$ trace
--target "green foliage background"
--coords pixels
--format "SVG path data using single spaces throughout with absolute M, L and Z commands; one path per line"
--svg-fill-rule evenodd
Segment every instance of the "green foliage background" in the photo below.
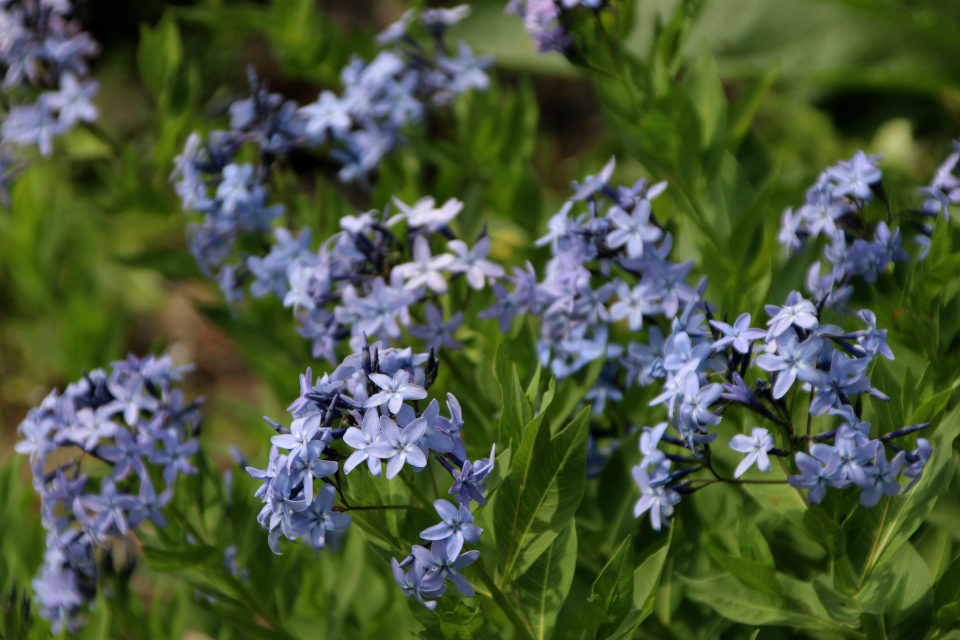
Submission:
M 100 123 L 59 140 L 55 159 L 35 162 L 20 177 L 0 221 L 0 588 L 26 587 L 41 561 L 43 538 L 27 468 L 12 452 L 18 422 L 49 390 L 126 354 L 165 351 L 198 365 L 187 394 L 207 396 L 201 475 L 180 481 L 169 529 L 140 536 L 144 561 L 129 585 L 118 583 L 99 599 L 83 637 L 218 638 L 499 638 L 960 638 L 960 502 L 954 441 L 960 430 L 955 390 L 960 379 L 960 264 L 956 223 L 938 226 L 929 258 L 859 287 L 854 304 L 875 309 L 898 359 L 877 364 L 871 378 L 892 402 L 867 402 L 866 416 L 883 434 L 905 424 L 932 421 L 935 453 L 918 488 L 865 511 L 852 495 L 833 495 L 819 507 L 807 508 L 800 494 L 782 487 L 717 486 L 682 501 L 672 530 L 657 534 L 631 516 L 637 493 L 628 470 L 638 459 L 636 435 L 626 438 L 599 479 L 583 482 L 587 420 L 613 434 L 662 419 L 648 407 L 649 391 L 632 390 L 623 403 L 596 420 L 576 408 L 598 371 L 595 367 L 556 387 L 535 366 L 533 322 L 518 322 L 506 337 L 474 315 L 492 300 L 454 288 L 449 304 L 465 311 L 464 350 L 444 357 L 435 396 L 451 390 L 464 407 L 468 453 L 477 458 L 499 446 L 492 504 L 481 512 L 483 569 L 467 571 L 480 596 L 462 601 L 448 595 L 434 613 L 407 603 L 389 575 L 389 557 L 401 554 L 432 516 L 426 510 L 358 516 L 339 553 L 319 555 L 292 545 L 274 558 L 255 519 L 254 483 L 230 462 L 226 448 L 235 443 L 257 467 L 265 460 L 270 430 L 259 416 L 282 417 L 306 365 L 318 369 L 286 310 L 270 299 L 242 305 L 235 318 L 197 270 L 183 242 L 186 219 L 167 177 L 188 133 L 224 125 L 226 105 L 245 90 L 244 68 L 251 63 L 279 92 L 306 103 L 322 88 L 338 88 L 338 71 L 352 54 L 373 55 L 373 34 L 407 8 L 401 2 L 226 1 L 179 3 L 90 0 L 84 22 L 105 47 L 94 71 L 102 85 Z M 310 225 L 326 238 L 341 215 L 427 195 L 465 201 L 459 232 L 469 237 L 488 224 L 498 261 L 543 266 L 547 250 L 531 248 L 575 180 L 597 171 L 612 154 L 618 156 L 617 183 L 647 175 L 672 182 L 660 215 L 676 237 L 675 258 L 696 260 L 695 274 L 710 274 L 708 297 L 726 310 L 758 312 L 798 287 L 818 251 L 812 247 L 787 260 L 775 238 L 782 207 L 798 204 L 820 170 L 860 148 L 884 154 L 884 176 L 894 209 L 916 206 L 915 186 L 926 183 L 960 128 L 960 3 L 931 0 L 662 0 L 619 0 L 599 24 L 585 13 L 575 28 L 584 55 L 575 66 L 557 54 L 538 55 L 518 19 L 504 15 L 501 1 L 480 2 L 454 34 L 498 58 L 492 90 L 467 96 L 384 165 L 371 194 L 339 185 L 321 173 L 302 173 L 279 188 L 294 225 Z M 355 473 L 347 491 L 401 505 L 426 492 L 425 477 L 387 484 Z M 25 627 L 19 609 L 4 595 L 0 633 L 17 638 Z M 247 579 L 236 579 L 222 564 L 228 546 L 235 546 Z M 743 428 L 742 417 L 725 416 L 723 431 Z M 36 621 L 27 633 L 44 638 L 46 628 Z M 732 468 L 736 457 L 728 451 L 718 462 Z

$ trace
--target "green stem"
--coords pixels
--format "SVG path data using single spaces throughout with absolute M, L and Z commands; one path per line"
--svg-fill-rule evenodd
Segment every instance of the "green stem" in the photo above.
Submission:
M 480 576 L 481 580 L 489 590 L 493 599 L 501 609 L 506 616 L 517 631 L 521 638 L 536 640 L 532 631 L 525 623 L 519 614 L 496 584 L 490 575 L 486 571 L 481 561 L 479 560 L 472 565 Z

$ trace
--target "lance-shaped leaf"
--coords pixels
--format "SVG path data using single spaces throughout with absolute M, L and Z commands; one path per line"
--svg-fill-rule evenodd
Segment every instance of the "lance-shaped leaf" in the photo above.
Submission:
M 954 410 L 940 425 L 930 439 L 933 447 L 933 453 L 924 470 L 920 482 L 907 493 L 889 498 L 873 509 L 858 507 L 842 526 L 847 534 L 846 549 L 859 586 L 864 586 L 871 571 L 891 558 L 920 526 L 933 507 L 943 488 L 949 481 L 955 465 L 952 456 L 953 442 L 960 431 L 960 410 Z
M 542 412 L 526 426 L 520 446 L 513 457 L 510 470 L 498 490 L 494 510 L 494 526 L 498 552 L 498 570 L 501 585 L 507 584 L 515 575 L 523 574 L 549 546 L 573 516 L 583 497 L 586 460 L 589 408 L 584 408 L 573 422 L 553 436 Z
M 632 539 L 628 536 L 613 555 L 594 582 L 591 596 L 584 605 L 580 617 L 591 640 L 603 638 L 618 637 L 623 634 L 614 634 L 627 619 L 634 607 L 634 576 Z
M 560 611 L 568 595 L 573 579 L 577 555 L 577 538 L 575 524 L 571 521 L 557 536 L 549 547 L 514 583 L 519 601 L 536 639 L 543 640 L 551 637 Z
M 518 444 L 523 434 L 524 427 L 532 418 L 531 405 L 521 385 L 518 374 L 516 364 L 512 362 L 504 352 L 504 345 L 501 344 L 496 353 L 494 363 L 494 373 L 501 387 L 503 407 L 499 423 L 499 441 L 503 447 L 511 446 L 511 439 L 514 447 Z

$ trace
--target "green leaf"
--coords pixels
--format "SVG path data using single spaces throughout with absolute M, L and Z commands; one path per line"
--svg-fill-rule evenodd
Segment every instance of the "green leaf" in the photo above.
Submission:
M 485 619 L 483 613 L 479 607 L 470 608 L 462 602 L 458 602 L 449 598 L 439 598 L 435 609 L 431 610 L 421 605 L 415 599 L 411 598 L 407 602 L 412 613 L 427 630 L 417 635 L 424 640 L 495 640 L 496 637 L 485 623 Z
M 547 549 L 530 567 L 526 572 L 513 582 L 521 606 L 537 640 L 542 640 L 551 637 L 560 611 L 568 595 L 573 579 L 577 555 L 577 538 L 575 525 L 571 521 L 557 536 Z
M 707 549 L 711 556 L 727 571 L 745 585 L 751 588 L 779 599 L 783 598 L 783 588 L 777 576 L 775 567 L 759 561 L 729 555 L 714 545 L 707 543 Z
M 793 619 L 792 614 L 784 609 L 782 599 L 750 588 L 731 575 L 722 575 L 717 577 L 697 580 L 688 579 L 684 580 L 687 596 L 693 600 L 709 606 L 725 617 L 744 624 L 755 625 L 785 624 Z
M 933 507 L 942 490 L 952 476 L 955 465 L 952 455 L 953 443 L 960 431 L 960 410 L 954 410 L 942 423 L 931 439 L 933 453 L 918 484 L 907 493 L 887 499 L 876 507 L 869 509 L 858 507 L 842 526 L 847 533 L 847 551 L 856 574 L 859 578 L 857 582 L 862 585 L 871 571 L 880 564 L 890 559 L 920 526 Z
M 870 396 L 879 419 L 879 426 L 881 435 L 905 426 L 904 417 L 901 412 L 901 398 L 902 390 L 899 383 L 893 375 L 890 369 L 890 365 L 881 359 L 877 359 L 871 377 L 872 385 L 891 398 L 888 402 Z
M 826 610 L 820 602 L 813 587 L 808 584 L 781 574 L 778 579 L 787 582 L 789 586 L 786 590 L 790 600 L 789 604 L 783 599 L 750 588 L 731 575 L 723 575 L 712 578 L 696 580 L 686 579 L 687 596 L 693 600 L 709 606 L 726 618 L 747 625 L 793 626 L 803 628 L 836 630 L 840 625 L 826 617 Z
M 510 470 L 499 487 L 494 507 L 494 527 L 498 553 L 498 569 L 502 585 L 510 581 L 514 575 L 524 573 L 549 546 L 573 516 L 583 496 L 590 409 L 585 407 L 572 423 L 551 438 L 549 426 L 543 423 L 545 414 L 541 413 L 526 426 L 520 446 L 512 460 Z
M 667 544 L 649 557 L 634 572 L 634 583 L 633 588 L 634 608 L 649 611 L 662 577 L 665 564 L 672 540 L 673 530 L 671 529 Z
M 938 626 L 942 628 L 947 628 L 960 619 L 960 557 L 958 557 L 949 567 L 936 586 L 934 591 L 933 606 Z
M 910 426 L 934 421 L 944 410 L 955 392 L 955 389 L 949 389 L 938 394 L 919 407 L 912 415 L 909 422 Z
M 780 65 L 778 61 L 752 82 L 747 90 L 730 106 L 727 145 L 730 150 L 736 150 L 750 130 L 754 119 L 780 71 Z
M 737 540 L 741 558 L 760 562 L 771 567 L 775 566 L 773 556 L 768 543 L 754 522 L 740 509 L 738 513 L 738 523 Z
M 148 25 L 141 25 L 136 61 L 141 80 L 149 91 L 159 100 L 167 100 L 182 60 L 182 46 L 178 27 L 171 14 L 167 12 L 152 30 Z
M 625 620 L 633 607 L 633 559 L 632 538 L 628 536 L 609 560 L 593 584 L 591 597 L 587 602 L 581 614 L 581 618 L 591 639 L 606 638 Z
M 501 386 L 503 408 L 499 424 L 499 442 L 505 447 L 520 444 L 524 426 L 530 421 L 532 414 L 529 401 L 524 393 L 519 380 L 516 364 L 507 360 L 502 343 L 496 353 L 494 361 L 494 374 Z
M 941 628 L 948 628 L 954 625 L 960 618 L 960 602 L 955 602 L 944 606 L 937 611 L 937 625 Z

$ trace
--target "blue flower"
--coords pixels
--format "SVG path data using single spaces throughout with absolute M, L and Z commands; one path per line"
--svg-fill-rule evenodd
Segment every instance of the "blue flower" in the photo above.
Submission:
M 369 376 L 372 381 L 383 390 L 370 397 L 363 405 L 367 408 L 374 407 L 386 404 L 389 411 L 394 415 L 399 412 L 404 400 L 419 400 L 427 397 L 427 392 L 423 387 L 409 382 L 410 376 L 406 371 L 400 370 L 392 378 L 383 374 L 374 373 Z
M 198 440 L 194 439 L 181 443 L 177 437 L 166 433 L 161 439 L 164 445 L 163 449 L 154 450 L 150 456 L 150 461 L 155 464 L 164 465 L 163 477 L 167 485 L 172 485 L 180 472 L 189 476 L 198 472 L 190 463 L 190 458 L 198 452 L 199 448 Z
M 876 183 L 882 178 L 882 173 L 876 165 L 883 154 L 869 156 L 862 151 L 858 151 L 848 162 L 840 161 L 836 167 L 827 168 L 827 175 L 835 184 L 831 196 L 838 198 L 852 194 L 858 198 L 865 201 L 872 199 L 871 185 Z
M 328 134 L 344 133 L 351 128 L 352 120 L 349 111 L 349 105 L 340 99 L 330 91 L 322 91 L 315 102 L 299 108 L 298 115 L 305 118 L 304 128 L 306 135 L 318 141 Z
M 430 550 L 420 546 L 414 546 L 412 550 L 416 562 L 427 571 L 421 585 L 424 590 L 435 590 L 440 588 L 445 580 L 449 580 L 464 596 L 471 597 L 475 595 L 474 589 L 460 571 L 477 560 L 479 556 L 479 551 L 474 550 L 464 553 L 458 557 L 448 553 L 448 545 L 442 544 L 433 544 Z
M 309 449 L 318 447 L 322 450 L 324 443 L 325 430 L 321 431 L 321 422 L 323 418 L 322 413 L 316 413 L 294 420 L 291 424 L 290 433 L 271 437 L 271 444 L 289 450 L 287 469 L 289 469 L 294 457 L 300 456 L 306 459 L 313 459 L 317 455 L 310 455 Z
M 863 491 L 860 498 L 860 504 L 866 507 L 876 506 L 882 495 L 893 496 L 900 494 L 902 489 L 896 478 L 905 462 L 905 452 L 901 451 L 888 463 L 883 445 L 876 442 L 876 451 L 873 464 L 863 468 L 863 476 L 856 483 Z
M 610 307 L 610 315 L 613 320 L 621 320 L 628 317 L 628 323 L 631 331 L 640 331 L 643 326 L 643 315 L 653 315 L 659 312 L 660 308 L 652 299 L 652 290 L 648 285 L 639 284 L 631 288 L 626 282 L 619 280 L 615 282 L 617 295 L 619 300 Z
M 125 479 L 132 468 L 141 479 L 147 477 L 146 469 L 144 465 L 144 459 L 153 451 L 153 443 L 150 439 L 137 437 L 124 428 L 120 427 L 114 433 L 115 444 L 97 447 L 97 455 L 114 465 L 112 474 L 115 480 Z
M 764 307 L 772 319 L 766 323 L 770 326 L 767 339 L 771 340 L 779 336 L 789 329 L 794 326 L 810 330 L 815 329 L 819 324 L 816 307 L 809 301 L 802 298 L 798 292 L 793 291 L 788 297 L 783 307 L 778 307 L 771 305 Z
M 308 536 L 309 545 L 315 549 L 322 549 L 326 547 L 326 537 L 328 531 L 345 531 L 351 523 L 351 515 L 333 511 L 334 500 L 336 491 L 332 485 L 325 483 L 311 504 L 303 510 L 293 513 L 292 518 L 293 522 L 292 527 L 296 538 Z
M 802 248 L 804 241 L 805 233 L 801 228 L 804 218 L 802 210 L 794 213 L 792 208 L 789 207 L 783 211 L 781 228 L 778 234 L 778 239 L 781 244 L 785 245 L 788 257 L 791 251 Z
M 378 441 L 380 437 L 380 417 L 376 408 L 370 408 L 364 413 L 361 428 L 353 427 L 348 428 L 343 437 L 344 442 L 355 449 L 355 450 L 344 463 L 344 473 L 348 474 L 357 466 L 365 460 L 368 464 L 369 470 L 375 477 L 379 477 L 383 471 L 380 459 L 365 452 L 366 447 Z
M 463 321 L 463 313 L 459 311 L 444 323 L 442 313 L 434 304 L 427 303 L 425 310 L 427 325 L 411 326 L 408 330 L 412 336 L 426 340 L 426 347 L 438 350 L 442 348 L 457 349 L 462 348 L 462 344 L 453 339 L 452 334 L 459 328 Z
M 868 327 L 868 329 L 863 336 L 858 337 L 858 341 L 867 353 L 870 358 L 875 358 L 878 353 L 882 355 L 889 360 L 894 360 L 895 357 L 886 340 L 887 330 L 878 330 L 876 315 L 868 309 L 864 309 L 857 314 Z
M 734 477 L 738 478 L 755 464 L 761 472 L 770 472 L 772 468 L 767 452 L 774 448 L 774 440 L 767 429 L 753 427 L 751 437 L 741 434 L 733 437 L 729 444 L 730 448 L 741 453 L 747 454 L 735 470 Z
M 437 589 L 424 589 L 423 582 L 428 570 L 421 564 L 414 562 L 409 572 L 405 572 L 394 557 L 391 561 L 394 579 L 406 597 L 414 596 L 419 603 L 431 610 L 435 609 L 437 605 L 435 599 L 445 594 L 447 585 L 441 584 Z
M 722 384 L 714 383 L 701 387 L 697 376 L 693 374 L 685 375 L 683 387 L 684 400 L 681 410 L 682 414 L 688 417 L 692 426 L 710 425 L 715 426 L 721 422 L 721 418 L 709 409 L 720 397 L 723 392 Z
M 716 350 L 727 344 L 732 344 L 734 349 L 740 353 L 745 354 L 749 351 L 750 341 L 758 340 L 765 337 L 767 333 L 766 330 L 750 328 L 751 315 L 747 312 L 738 317 L 733 326 L 721 321 L 711 320 L 710 324 L 726 336 L 713 343 L 712 348 Z
M 448 286 L 447 282 L 441 271 L 450 268 L 455 258 L 449 254 L 442 254 L 433 258 L 431 254 L 429 241 L 424 235 L 417 235 L 413 243 L 413 262 L 399 265 L 393 270 L 406 280 L 404 290 L 416 290 L 424 286 L 439 294 L 446 293 Z
M 859 485 L 865 484 L 867 481 L 864 468 L 876 454 L 877 441 L 872 441 L 862 444 L 858 444 L 855 438 L 836 437 L 834 446 L 818 443 L 811 446 L 811 454 L 820 461 L 825 462 L 834 472 L 834 477 L 840 479 L 847 479 Z
M 492 446 L 490 457 L 472 462 L 468 460 L 464 462 L 462 469 L 454 468 L 451 472 L 455 480 L 449 491 L 449 495 L 456 495 L 459 502 L 469 508 L 471 500 L 483 505 L 488 504 L 483 494 L 486 488 L 484 480 L 493 470 L 495 463 L 495 445 Z
M 132 496 L 118 493 L 113 479 L 109 477 L 104 477 L 101 482 L 101 490 L 100 495 L 83 495 L 78 501 L 87 509 L 97 514 L 94 523 L 97 531 L 103 534 L 110 534 L 114 528 L 121 534 L 125 535 L 128 530 L 128 524 L 126 514 L 135 508 L 137 504 L 136 499 Z
M 107 383 L 107 387 L 115 399 L 103 407 L 104 415 L 111 415 L 115 413 L 122 412 L 127 425 L 131 427 L 136 425 L 141 411 L 155 412 L 159 406 L 156 399 L 142 393 L 144 381 L 140 375 L 131 376 L 125 381 L 121 383 L 115 374 Z
M 606 235 L 606 241 L 609 247 L 618 248 L 626 245 L 628 258 L 642 258 L 644 249 L 644 243 L 653 243 L 662 237 L 662 230 L 650 224 L 651 204 L 646 200 L 641 200 L 630 215 L 618 207 L 612 207 L 607 215 L 615 224 L 617 228 Z
M 418 446 L 424 436 L 427 426 L 426 419 L 418 418 L 405 428 L 401 430 L 394 421 L 384 417 L 380 417 L 381 439 L 365 447 L 366 454 L 388 461 L 386 477 L 392 479 L 397 476 L 406 462 L 415 467 L 421 468 L 427 466 L 427 459 L 422 450 Z
M 649 510 L 652 528 L 657 531 L 661 531 L 662 519 L 670 517 L 673 513 L 673 508 L 680 500 L 680 495 L 671 489 L 655 482 L 666 477 L 670 464 L 668 460 L 655 467 L 652 473 L 649 468 L 638 466 L 633 467 L 632 471 L 634 479 L 641 491 L 642 496 L 635 505 L 634 514 L 636 519 Z
M 912 479 L 908 486 L 903 491 L 906 492 L 913 488 L 919 481 L 922 475 L 922 471 L 932 454 L 933 450 L 928 440 L 921 438 L 916 439 L 917 448 L 912 452 L 911 457 L 907 461 L 912 460 L 903 471 L 903 475 Z
M 782 398 L 787 392 L 798 377 L 804 382 L 816 383 L 821 381 L 822 375 L 816 369 L 817 358 L 823 347 L 823 341 L 816 337 L 810 337 L 801 344 L 794 335 L 784 334 L 776 338 L 777 354 L 764 353 L 757 357 L 756 364 L 764 370 L 777 373 L 777 379 L 773 391 L 774 398 Z
M 799 451 L 794 458 L 802 475 L 787 476 L 788 484 L 797 489 L 808 489 L 807 503 L 811 505 L 820 504 L 825 496 L 827 487 L 842 489 L 849 486 L 850 482 L 839 475 L 839 459 L 832 456 L 829 463 L 825 466 L 817 459 Z
M 607 187 L 615 167 L 616 161 L 615 157 L 611 157 L 607 163 L 598 174 L 586 176 L 582 184 L 577 186 L 574 182 L 575 190 L 575 194 L 569 199 L 574 202 L 584 200 Z M 528 8 L 532 3 L 528 3 Z
M 456 254 L 454 261 L 448 267 L 452 273 L 464 273 L 471 287 L 478 290 L 483 288 L 487 277 L 494 278 L 504 277 L 504 269 L 499 265 L 486 259 L 490 249 L 490 237 L 484 237 L 477 242 L 471 250 L 463 241 L 453 240 L 448 243 L 448 247 Z
M 483 530 L 473 524 L 474 517 L 465 504 L 456 506 L 445 500 L 435 500 L 434 506 L 442 521 L 441 523 L 430 527 L 421 532 L 421 538 L 431 541 L 437 546 L 442 542 L 445 544 L 447 557 L 457 557 L 460 553 L 465 542 L 477 543 Z

